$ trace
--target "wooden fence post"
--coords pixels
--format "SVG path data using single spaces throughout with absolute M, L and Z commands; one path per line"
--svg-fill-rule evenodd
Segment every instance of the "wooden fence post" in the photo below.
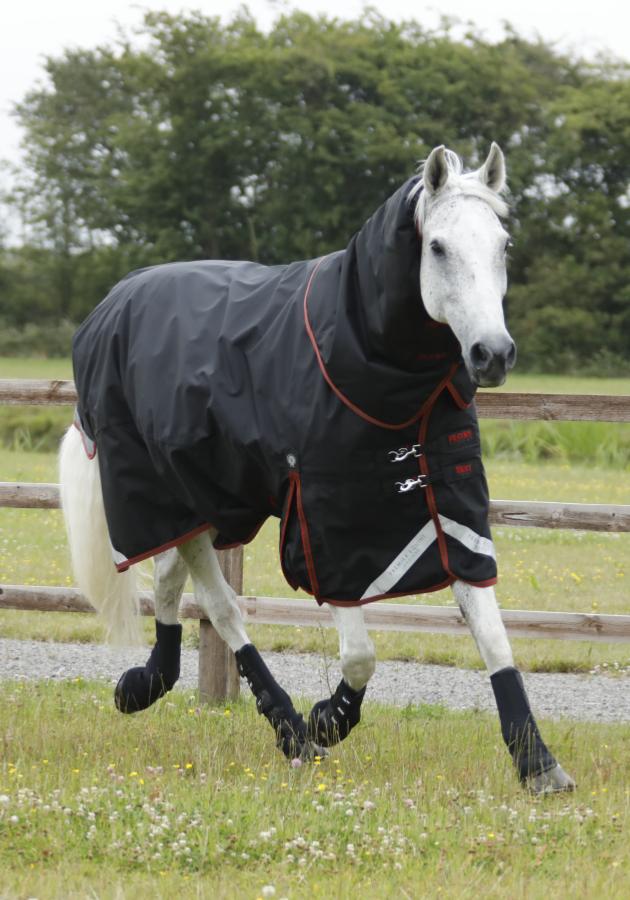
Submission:
M 204 703 L 221 702 L 238 698 L 240 691 L 240 678 L 234 654 L 225 642 L 221 639 L 210 621 L 206 619 L 200 619 L 199 660 L 199 691 L 200 701 Z M 238 595 L 242 595 L 243 575 L 243 546 L 224 551 L 220 551 L 217 556 L 225 578 Z

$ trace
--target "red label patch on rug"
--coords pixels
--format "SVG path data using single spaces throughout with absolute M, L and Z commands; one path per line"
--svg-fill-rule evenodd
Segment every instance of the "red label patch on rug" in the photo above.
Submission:
M 448 437 L 448 443 L 451 445 L 457 445 L 472 439 L 474 435 L 472 429 L 466 429 L 461 431 L 449 434 Z

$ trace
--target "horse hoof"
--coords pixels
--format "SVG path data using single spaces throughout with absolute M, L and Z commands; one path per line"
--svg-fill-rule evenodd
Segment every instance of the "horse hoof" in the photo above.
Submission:
M 544 772 L 526 779 L 526 786 L 529 791 L 536 795 L 540 795 L 563 792 L 570 792 L 576 790 L 576 783 L 563 769 L 558 763 L 556 766 Z
M 141 707 L 137 703 L 136 698 L 127 689 L 127 680 L 128 672 L 124 672 L 117 682 L 114 692 L 114 699 L 115 705 L 118 711 L 124 713 L 131 713 L 139 711 Z
M 116 707 L 122 713 L 131 714 L 146 709 L 166 693 L 167 689 L 161 676 L 152 675 L 147 673 L 146 667 L 135 667 L 124 672 L 117 683 L 114 693 L 114 699 Z
M 303 762 L 312 762 L 316 760 L 325 758 L 329 755 L 329 751 L 325 747 L 321 746 L 310 740 L 308 740 L 303 744 L 298 758 Z

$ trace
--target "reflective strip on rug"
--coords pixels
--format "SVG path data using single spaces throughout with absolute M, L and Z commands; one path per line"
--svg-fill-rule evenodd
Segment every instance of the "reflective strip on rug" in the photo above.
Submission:
M 433 520 L 430 520 L 416 535 L 393 561 L 382 574 L 371 583 L 360 599 L 365 600 L 388 593 L 394 586 L 409 570 L 426 551 L 437 538 L 437 533 Z
M 439 519 L 443 532 L 456 540 L 473 553 L 489 556 L 495 560 L 495 550 L 492 540 L 478 534 L 466 526 L 439 514 Z

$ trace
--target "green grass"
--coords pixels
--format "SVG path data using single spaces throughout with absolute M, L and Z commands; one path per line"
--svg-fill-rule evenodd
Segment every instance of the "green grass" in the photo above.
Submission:
M 517 528 L 495 528 L 494 535 L 498 553 L 500 580 L 497 593 L 504 608 L 617 613 L 630 613 L 630 536 Z M 72 584 L 61 514 L 57 511 L 0 509 L 0 583 L 60 585 Z M 493 461 L 488 465 L 491 493 L 493 497 L 610 503 L 630 503 L 630 479 L 621 479 L 613 472 L 551 464 L 532 466 Z M 630 666 L 630 647 L 624 644 L 514 639 L 513 644 L 519 664 L 528 671 L 585 671 L 605 666 L 612 671 Z M 470 637 L 375 632 L 375 642 L 379 659 L 406 659 L 470 667 L 482 666 L 476 649 Z M 0 633 L 6 637 L 78 641 L 102 640 L 103 633 L 95 617 L 78 614 L 52 614 L 0 610 Z M 245 551 L 245 593 L 261 596 L 293 596 L 280 573 L 277 550 L 278 522 L 271 519 Z M 253 640 L 263 649 L 336 653 L 337 632 L 315 628 L 255 626 L 248 629 Z M 21 454 L 0 450 L 0 470 L 8 481 L 56 481 L 55 455 L 34 453 Z M 445 591 L 400 602 L 453 603 L 451 591 Z M 198 638 L 194 623 L 186 623 L 185 641 L 193 646 Z M 152 635 L 152 621 L 145 622 L 147 641 Z
M 70 358 L 18 357 L 0 357 L 0 379 L 72 379 L 72 364 Z
M 587 465 L 600 469 L 609 469 L 626 472 L 630 470 L 630 424 L 623 424 L 599 422 L 519 422 L 482 420 L 480 426 L 483 455 L 485 460 L 503 460 L 533 464 L 547 461 Z
M 61 436 L 72 420 L 72 407 L 0 406 L 0 447 L 12 449 L 18 452 L 43 451 L 54 452 L 58 446 Z M 70 359 L 62 359 L 7 357 L 0 357 L 0 379 L 72 379 L 72 365 Z
M 626 395 L 630 394 L 630 378 L 608 378 L 584 377 L 565 375 L 519 373 L 517 371 L 510 374 L 505 384 L 496 390 L 507 392 L 551 393 L 570 394 Z
M 198 707 L 195 695 L 177 692 L 146 713 L 124 718 L 113 709 L 110 686 L 80 681 L 63 684 L 4 684 L 0 711 L 0 893 L 3 897 L 72 898 L 258 898 L 264 886 L 274 886 L 276 897 L 393 898 L 441 897 L 466 898 L 626 898 L 629 860 L 630 792 L 626 778 L 630 727 L 544 722 L 542 733 L 579 784 L 577 794 L 534 800 L 518 786 L 494 716 L 425 706 L 396 710 L 366 704 L 362 725 L 323 762 L 293 770 L 273 747 L 272 732 L 248 701 L 226 708 Z

